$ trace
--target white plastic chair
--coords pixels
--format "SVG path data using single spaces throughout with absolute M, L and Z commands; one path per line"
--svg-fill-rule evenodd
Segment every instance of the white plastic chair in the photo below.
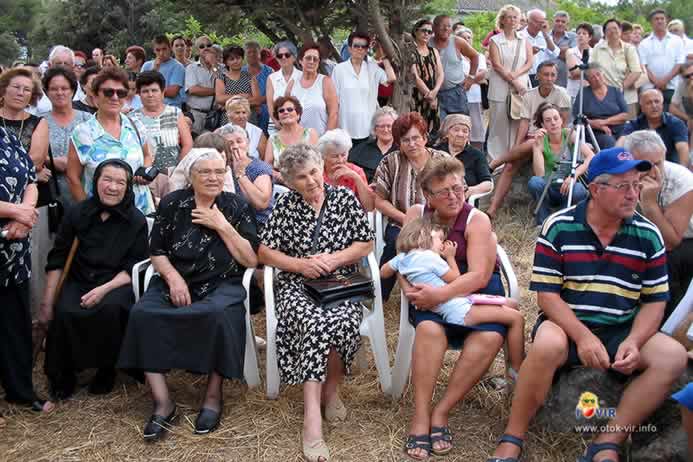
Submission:
M 492 187 L 490 191 L 483 193 L 471 195 L 467 198 L 467 202 L 476 208 L 479 208 L 480 200 L 484 197 L 490 195 L 493 191 L 495 185 L 494 184 L 493 179 L 491 179 L 491 183 Z
M 410 372 L 411 360 L 415 336 L 415 329 L 409 320 L 409 303 L 402 290 L 401 295 L 399 336 L 392 376 L 392 397 L 398 399 L 401 397 L 408 381 Z M 497 253 L 500 263 L 501 278 L 505 280 L 507 287 L 505 288 L 506 296 L 519 302 L 520 292 L 516 276 L 513 270 L 509 259 L 503 248 L 497 244 Z
M 671 336 L 675 330 L 684 320 L 693 309 L 693 280 L 692 280 L 685 294 L 664 324 L 660 331 L 670 336 Z M 693 323 L 687 332 L 688 339 L 693 341 Z
M 250 316 L 250 283 L 254 273 L 254 268 L 248 268 L 244 273 L 242 283 L 246 291 L 246 296 L 244 302 L 246 313 L 245 321 L 246 323 L 246 339 L 244 365 L 244 375 L 247 385 L 252 388 L 260 385 L 260 379 L 258 361 L 258 355 L 253 328 Z M 135 264 L 132 271 L 132 283 L 136 302 L 148 287 L 152 277 L 156 274 L 150 259 L 146 259 Z M 142 289 L 140 291 L 140 280 L 142 273 L 144 273 Z
M 380 283 L 379 268 L 374 254 L 372 251 L 367 258 L 367 267 L 373 281 L 375 298 L 373 300 L 371 310 L 364 305 L 362 322 L 360 326 L 360 335 L 368 337 L 375 357 L 375 362 L 383 392 L 389 395 L 391 387 L 391 375 L 389 355 L 386 342 L 382 299 Z M 265 266 L 264 273 L 264 281 L 266 320 L 267 324 L 266 333 L 267 338 L 266 355 L 266 373 L 267 395 L 268 399 L 276 399 L 279 394 L 280 381 L 277 355 L 276 340 L 277 320 L 275 308 L 274 279 L 280 271 L 270 266 Z
M 387 217 L 384 217 L 380 211 L 376 209 L 373 213 L 374 215 L 373 228 L 375 235 L 374 251 L 376 259 L 379 262 L 382 256 L 385 245 L 385 236 L 384 234 L 387 222 Z M 370 216 L 369 221 L 370 223 Z

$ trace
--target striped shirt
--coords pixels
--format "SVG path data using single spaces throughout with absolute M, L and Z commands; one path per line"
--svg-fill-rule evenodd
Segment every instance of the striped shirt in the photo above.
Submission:
M 537 241 L 530 290 L 557 293 L 575 312 L 578 319 L 589 324 L 613 325 L 632 322 L 641 304 L 665 301 L 669 298 L 666 253 L 661 234 L 654 224 L 636 212 L 633 217 L 625 220 L 609 245 L 604 247 L 586 220 L 588 199 L 574 206 L 551 215 L 546 221 Z

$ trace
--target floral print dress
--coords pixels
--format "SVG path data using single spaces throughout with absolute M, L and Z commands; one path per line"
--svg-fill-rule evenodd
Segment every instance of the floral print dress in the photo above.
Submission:
M 310 381 L 326 381 L 328 355 L 331 348 L 335 349 L 343 361 L 348 374 L 354 357 L 360 346 L 359 328 L 362 320 L 362 307 L 361 303 L 346 302 L 334 307 L 327 308 L 317 305 L 303 293 L 304 276 L 297 273 L 283 272 L 278 275 L 275 288 L 276 312 L 278 323 L 276 337 L 280 377 L 284 384 L 300 384 Z M 368 242 L 375 238 L 369 226 L 367 216 L 354 194 L 346 188 L 325 185 L 325 210 L 314 254 L 338 252 L 357 242 Z M 296 259 L 311 256 L 312 238 L 316 226 L 318 213 L 296 192 L 292 191 L 280 197 L 262 234 L 262 244 Z M 336 273 L 344 274 L 356 271 L 355 264 L 337 269 Z

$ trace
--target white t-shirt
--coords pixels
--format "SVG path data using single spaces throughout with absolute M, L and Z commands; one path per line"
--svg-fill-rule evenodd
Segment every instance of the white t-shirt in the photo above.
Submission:
M 666 161 L 664 163 L 664 178 L 662 187 L 658 199 L 658 205 L 664 209 L 687 193 L 693 190 L 693 173 L 679 164 Z M 684 233 L 683 238 L 693 238 L 693 217 L 691 217 L 688 227 Z
M 679 37 L 670 33 L 668 31 L 662 40 L 658 39 L 653 32 L 646 38 L 642 40 L 638 48 L 641 64 L 651 71 L 656 77 L 660 78 L 668 74 L 675 65 L 684 63 L 686 55 L 683 40 Z M 680 77 L 676 76 L 668 82 L 667 89 L 675 90 Z M 648 83 L 645 88 L 653 88 L 652 84 Z
M 294 79 L 294 86 L 298 84 L 303 73 L 298 69 L 294 68 L 289 79 L 285 80 L 281 69 L 271 74 L 268 78 L 272 83 L 274 98 L 275 100 L 284 95 L 287 87 L 290 81 Z M 268 128 L 268 134 L 274 134 L 277 130 L 271 117 L 271 113 Z
M 466 93 L 468 103 L 482 103 L 481 90 L 479 84 L 473 84 L 470 88 Z M 479 61 L 477 71 L 487 70 L 487 65 L 485 56 L 481 53 L 478 53 Z M 462 62 L 463 67 L 465 76 L 469 74 L 471 64 L 469 60 L 465 58 Z
M 379 65 L 370 59 L 362 63 L 358 76 L 350 60 L 345 61 L 335 66 L 332 76 L 334 82 L 339 103 L 339 127 L 347 131 L 353 139 L 367 138 L 370 134 L 371 120 L 378 106 L 377 99 L 379 85 L 388 83 L 385 71 L 378 66 Z
M 519 34 L 527 39 L 532 47 L 535 47 L 541 50 L 534 55 L 534 60 L 533 65 L 528 74 L 533 75 L 537 74 L 538 65 L 545 61 L 551 60 L 559 56 L 560 51 L 559 47 L 555 47 L 554 51 L 549 50 L 545 39 L 542 32 L 538 32 L 536 36 L 533 37 L 526 28 L 519 31 Z
M 580 84 L 579 79 L 572 79 L 569 72 L 566 89 L 571 98 L 576 98 L 580 88 Z M 580 63 L 582 60 L 582 54 L 578 48 L 579 47 L 574 47 L 567 50 L 567 55 L 571 55 L 576 57 Z M 583 85 L 588 86 L 587 81 L 583 80 Z M 592 48 L 588 48 L 588 53 L 591 55 Z

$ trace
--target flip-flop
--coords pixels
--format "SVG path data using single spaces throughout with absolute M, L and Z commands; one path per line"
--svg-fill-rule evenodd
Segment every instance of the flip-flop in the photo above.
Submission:
M 329 461 L 330 456 L 329 449 L 323 439 L 319 439 L 310 443 L 303 441 L 303 454 L 306 461 L 311 462 L 318 462 L 322 461 L 325 462 Z
M 453 438 L 448 426 L 432 426 L 431 429 L 430 437 L 432 449 L 432 453 L 437 456 L 447 455 L 453 448 L 452 444 Z M 445 442 L 450 443 L 450 446 L 446 448 L 438 450 L 435 449 L 435 442 Z
M 404 453 L 410 460 L 419 461 L 423 461 L 427 460 L 432 452 L 432 448 L 430 435 L 426 434 L 422 435 L 417 435 L 409 434 L 407 438 L 404 448 Z M 414 456 L 408 452 L 415 449 L 422 449 L 427 452 L 426 456 L 420 457 Z

